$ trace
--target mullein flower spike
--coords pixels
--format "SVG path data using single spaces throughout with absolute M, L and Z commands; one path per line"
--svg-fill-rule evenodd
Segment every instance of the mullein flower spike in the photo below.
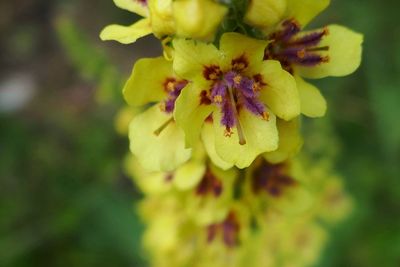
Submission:
M 147 226 L 142 241 L 150 256 L 151 265 L 156 267 L 251 266 L 259 267 L 290 266 L 311 266 L 318 260 L 321 250 L 328 239 L 328 226 L 343 220 L 352 208 L 351 200 L 344 191 L 340 177 L 330 174 L 330 169 L 320 161 L 312 161 L 305 155 L 297 156 L 303 144 L 301 129 L 301 114 L 311 117 L 322 117 L 327 111 L 327 102 L 317 88 L 305 80 L 348 75 L 360 66 L 363 36 L 342 26 L 332 25 L 316 30 L 303 31 L 304 27 L 330 4 L 330 0 L 114 0 L 115 5 L 143 17 L 131 26 L 109 25 L 100 34 L 102 40 L 114 40 L 127 44 L 152 33 L 160 40 L 164 51 L 161 57 L 138 59 L 123 90 L 124 98 L 131 107 L 120 112 L 117 118 L 116 127 L 120 133 L 129 135 L 131 154 L 127 157 L 125 167 L 127 173 L 146 196 L 139 206 L 139 212 Z

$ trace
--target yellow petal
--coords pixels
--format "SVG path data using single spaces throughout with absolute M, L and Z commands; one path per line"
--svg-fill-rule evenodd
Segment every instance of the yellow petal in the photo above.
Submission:
M 287 0 L 287 17 L 296 19 L 303 28 L 313 19 L 320 13 L 328 7 L 330 3 L 330 0 Z
M 169 174 L 164 172 L 152 172 L 145 169 L 140 164 L 138 160 L 133 155 L 129 155 L 126 160 L 124 164 L 129 176 L 132 178 L 141 191 L 147 195 L 159 195 L 169 191 L 171 188 L 172 183 L 168 179 Z
M 175 28 L 172 10 L 172 0 L 148 0 L 148 4 L 150 11 L 151 23 L 153 32 L 159 39 L 167 35 L 171 35 L 175 33 Z
M 246 23 L 253 26 L 263 28 L 267 27 L 272 26 L 281 20 L 286 10 L 286 0 L 253 0 L 249 2 L 248 9 L 246 12 L 244 19 Z
M 215 65 L 219 66 L 222 61 L 223 56 L 213 44 L 208 44 L 201 42 L 197 42 L 192 40 L 178 39 L 173 40 L 173 46 L 175 49 L 175 56 L 173 66 L 174 70 L 179 76 L 189 80 L 197 82 L 204 80 L 203 74 L 204 66 Z
M 259 116 L 256 116 L 245 109 L 242 109 L 240 113 L 239 118 L 243 131 L 246 142 L 244 145 L 239 144 L 239 140 L 237 131 L 234 127 L 234 132 L 232 136 L 229 137 L 225 136 L 225 127 L 221 125 L 221 112 L 213 112 L 215 144 L 215 149 L 217 153 L 223 161 L 233 164 L 239 168 L 246 168 L 252 163 L 257 156 L 265 152 L 276 150 L 278 147 L 278 132 L 276 126 L 276 117 L 271 113 L 268 121 L 264 120 Z
M 263 156 L 269 162 L 275 164 L 282 162 L 292 157 L 298 153 L 303 143 L 303 140 L 301 136 L 300 129 L 300 119 L 295 119 L 288 122 L 278 119 L 277 124 L 279 135 L 279 145 L 278 149 L 272 152 L 265 153 Z
M 261 91 L 261 98 L 268 106 L 276 116 L 288 121 L 292 119 L 300 114 L 300 103 L 299 94 L 296 85 L 295 79 L 287 71 L 283 70 L 279 62 L 272 60 L 268 60 L 260 64 L 256 72 L 261 74 L 265 83 L 267 84 Z
M 329 76 L 345 76 L 352 73 L 360 66 L 362 53 L 363 35 L 342 26 L 336 25 L 332 25 L 328 26 L 329 34 L 321 41 L 320 46 L 329 46 L 329 50 L 325 52 L 320 52 L 329 57 L 329 62 L 320 64 L 320 65 L 312 67 L 298 67 L 296 70 L 300 76 L 307 78 L 323 78 Z
M 200 96 L 202 88 L 197 85 L 192 83 L 182 90 L 180 95 L 177 99 L 175 103 L 174 117 L 177 124 L 185 133 L 185 140 L 187 147 L 193 147 L 199 142 L 200 132 L 206 118 L 211 114 L 214 109 L 213 105 L 206 105 L 201 103 L 200 100 L 201 100 Z
M 181 190 L 186 190 L 194 188 L 200 181 L 203 177 L 204 174 L 206 170 L 206 165 L 202 162 L 193 161 L 189 161 L 180 167 L 176 170 L 174 175 L 173 182 L 176 187 L 177 188 Z
M 268 42 L 261 40 L 254 39 L 238 33 L 231 32 L 223 34 L 220 40 L 220 50 L 226 55 L 227 63 L 230 64 L 231 60 L 243 56 L 247 59 L 249 65 L 257 64 L 263 60 L 264 54 L 265 49 L 268 44 Z
M 136 42 L 136 40 L 149 34 L 152 32 L 149 19 L 142 19 L 137 22 L 129 26 L 123 26 L 114 24 L 108 26 L 104 28 L 100 34 L 100 37 L 102 41 L 109 40 L 114 40 L 119 42 L 123 44 L 128 44 Z
M 184 134 L 182 130 L 175 125 L 174 121 L 168 124 L 158 136 L 154 132 L 171 119 L 171 116 L 161 111 L 158 106 L 154 106 L 134 118 L 130 126 L 130 131 L 129 135 L 130 141 L 130 148 L 133 154 L 138 157 L 139 161 L 142 166 L 150 171 L 172 171 L 190 158 L 191 153 L 191 149 L 185 149 Z
M 147 17 L 148 15 L 148 9 L 145 3 L 142 2 L 137 0 L 114 0 L 115 5 L 120 8 L 123 9 L 133 12 L 142 16 L 143 17 Z
M 307 82 L 300 77 L 296 75 L 295 77 L 297 85 L 299 91 L 301 106 L 301 113 L 309 117 L 315 118 L 318 117 L 322 117 L 325 115 L 327 108 L 327 104 L 325 99 L 320 92 L 317 87 Z
M 208 39 L 212 40 L 217 28 L 228 11 L 226 7 L 211 0 L 177 0 L 173 2 L 173 10 L 177 34 L 179 36 L 190 37 L 196 39 Z
M 138 60 L 133 67 L 132 73 L 124 87 L 123 92 L 125 99 L 130 105 L 137 106 L 142 106 L 154 102 L 158 102 L 164 99 L 167 94 L 164 88 L 164 84 L 167 78 L 173 78 L 172 63 L 166 60 L 162 56 L 157 58 L 146 58 Z
M 208 155 L 213 163 L 215 165 L 223 170 L 227 170 L 233 167 L 233 164 L 231 163 L 226 162 L 223 160 L 221 158 L 217 153 L 215 149 L 215 135 L 212 123 L 205 123 L 202 129 L 202 133 L 201 134 L 203 143 Z

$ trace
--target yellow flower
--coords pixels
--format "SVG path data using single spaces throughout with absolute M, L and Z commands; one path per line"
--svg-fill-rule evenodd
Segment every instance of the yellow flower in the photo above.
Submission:
M 103 40 L 114 40 L 124 44 L 127 44 L 135 42 L 138 39 L 152 33 L 151 21 L 149 17 L 149 12 L 147 0 L 113 0 L 117 7 L 130 11 L 144 17 L 130 26 L 125 26 L 113 24 L 108 26 L 104 28 L 100 34 L 100 38 Z
M 176 27 L 176 34 L 179 36 L 189 37 L 194 39 L 207 40 L 213 40 L 216 31 L 228 10 L 225 6 L 217 3 L 213 0 L 177 0 L 173 2 L 173 10 Z
M 137 157 L 144 168 L 153 171 L 172 171 L 190 158 L 191 154 L 191 149 L 185 148 L 184 137 L 184 133 L 175 123 L 172 115 L 175 105 L 175 101 L 178 96 L 187 83 L 186 81 L 177 77 L 173 72 L 172 67 L 172 63 L 166 60 L 162 56 L 157 58 L 147 58 L 138 60 L 133 67 L 132 73 L 125 85 L 123 92 L 126 100 L 132 107 L 143 107 L 148 108 L 143 112 L 135 116 L 130 125 L 129 135 L 131 152 Z
M 188 218 L 192 218 L 195 223 L 204 226 L 222 220 L 227 214 L 233 199 L 233 186 L 237 176 L 237 171 L 234 169 L 224 171 L 210 163 L 206 163 L 205 152 L 200 146 L 193 150 L 194 154 L 190 160 L 177 168 L 176 170 L 167 172 L 149 171 L 143 168 L 135 158 L 129 157 L 126 162 L 125 166 L 129 174 L 142 191 L 147 195 L 161 195 L 170 194 L 174 195 L 182 201 L 183 210 Z
M 152 33 L 159 38 L 175 35 L 205 40 L 212 40 L 219 25 L 228 11 L 226 6 L 219 4 L 212 0 L 178 0 L 174 1 L 170 0 L 114 0 L 115 4 L 119 7 L 138 14 L 144 18 L 129 26 L 123 26 L 114 24 L 108 26 L 101 32 L 100 36 L 102 40 L 115 40 L 121 43 L 126 44 L 133 43 L 138 39 Z
M 206 148 L 214 146 L 211 150 L 217 154 L 223 162 L 242 168 L 249 166 L 254 159 L 260 154 L 269 151 L 275 151 L 278 147 L 278 134 L 276 124 L 276 117 L 286 120 L 291 120 L 300 114 L 300 102 L 294 79 L 289 73 L 283 70 L 278 62 L 273 60 L 263 61 L 264 52 L 267 42 L 257 40 L 235 33 L 225 33 L 221 38 L 219 51 L 214 45 L 176 38 L 173 43 L 175 50 L 175 56 L 173 64 L 175 72 L 189 82 L 188 86 L 183 90 L 177 100 L 174 116 L 179 126 L 184 130 L 187 145 L 191 146 L 196 143 L 206 121 L 211 123 L 213 127 L 213 137 L 202 141 L 212 141 L 214 144 L 205 144 Z
M 330 25 L 321 29 L 303 32 L 301 31 L 309 22 L 329 5 L 330 0 L 306 0 L 302 1 L 294 0 L 286 0 L 286 10 L 281 17 L 282 22 L 273 30 L 268 29 L 268 37 L 269 43 L 265 53 L 265 60 L 271 59 L 280 61 L 284 69 L 288 71 L 295 77 L 300 96 L 301 104 L 301 112 L 305 115 L 311 117 L 320 117 L 324 115 L 326 111 L 326 101 L 317 88 L 313 85 L 305 81 L 303 78 L 316 79 L 331 76 L 344 76 L 353 73 L 359 66 L 361 62 L 361 57 L 363 36 L 342 26 L 336 25 Z M 271 24 L 256 25 L 256 26 L 263 27 L 271 26 Z M 281 1 L 266 1 L 266 4 L 271 2 L 275 3 Z

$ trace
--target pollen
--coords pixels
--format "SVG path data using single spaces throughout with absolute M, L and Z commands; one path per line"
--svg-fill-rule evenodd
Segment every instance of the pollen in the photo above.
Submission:
M 297 56 L 301 59 L 303 59 L 304 58 L 306 54 L 306 50 L 305 49 L 301 49 L 301 50 L 297 52 Z
M 227 127 L 226 128 L 224 134 L 225 137 L 231 137 L 233 134 L 233 132 L 231 128 Z
M 259 82 L 254 82 L 252 86 L 253 93 L 254 92 L 256 92 L 261 90 L 261 86 Z
M 322 62 L 325 63 L 329 62 L 330 61 L 330 57 L 328 56 L 326 56 L 322 58 Z
M 163 101 L 162 103 L 160 103 L 159 107 L 162 112 L 165 112 L 166 110 L 166 105 Z
M 175 89 L 175 82 L 169 81 L 166 86 L 167 91 L 170 92 L 174 91 Z
M 242 76 L 240 75 L 236 75 L 233 79 L 235 85 L 240 85 L 240 84 L 242 80 Z
M 263 120 L 268 121 L 269 121 L 270 117 L 270 116 L 269 112 L 264 112 L 260 115 L 262 115 Z
M 221 95 L 216 95 L 216 97 L 215 95 L 213 99 L 215 103 L 222 103 L 223 99 Z

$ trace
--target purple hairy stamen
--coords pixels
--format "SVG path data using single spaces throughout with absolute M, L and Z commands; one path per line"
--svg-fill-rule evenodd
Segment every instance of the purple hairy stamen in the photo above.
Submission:
M 245 109 L 257 116 L 261 116 L 264 120 L 269 120 L 269 115 L 263 103 L 258 100 L 260 90 L 266 85 L 262 80 L 262 76 L 259 74 L 249 77 L 243 74 L 243 73 L 249 65 L 247 58 L 244 54 L 231 61 L 231 69 L 225 72 L 222 71 L 220 67 L 216 65 L 204 66 L 203 73 L 204 78 L 211 82 L 211 87 L 208 91 L 203 89 L 200 94 L 200 105 L 207 105 L 213 104 L 219 107 L 222 115 L 220 122 L 225 128 L 225 136 L 230 137 L 233 133 L 232 128 L 236 127 L 240 145 L 246 144 L 245 136 L 239 118 L 239 114 L 242 109 Z
M 273 59 L 280 61 L 283 67 L 289 72 L 293 73 L 293 65 L 299 65 L 307 67 L 315 66 L 329 61 L 329 57 L 320 55 L 318 52 L 330 50 L 328 46 L 318 47 L 324 37 L 329 34 L 327 27 L 320 31 L 313 32 L 300 36 L 299 37 L 300 28 L 299 24 L 294 20 L 287 20 L 282 25 L 282 29 L 270 35 L 270 40 L 272 40 L 265 51 L 264 60 Z
M 161 108 L 165 113 L 170 114 L 174 111 L 175 105 L 176 100 L 179 96 L 184 87 L 187 85 L 187 81 L 184 80 L 178 81 L 174 78 L 167 78 L 163 85 L 164 89 L 167 93 L 167 99 L 162 103 Z

